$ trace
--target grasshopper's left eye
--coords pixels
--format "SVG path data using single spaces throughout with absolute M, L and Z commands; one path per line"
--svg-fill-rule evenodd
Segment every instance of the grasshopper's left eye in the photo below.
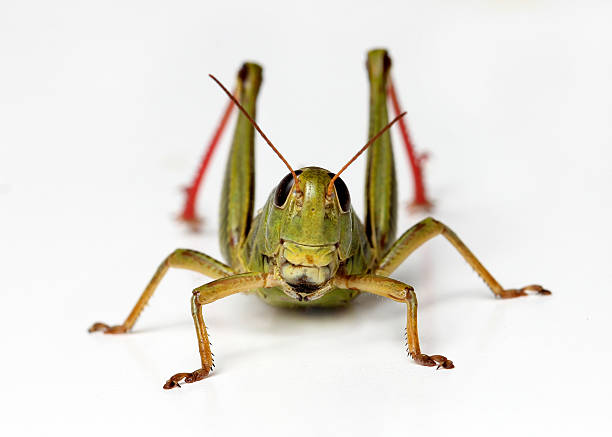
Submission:
M 286 202 L 289 195 L 294 185 L 294 180 L 293 175 L 290 173 L 283 178 L 277 187 L 274 198 L 274 205 L 279 208 L 282 208 Z M 298 176 L 303 172 L 300 170 L 298 170 L 295 172 Z
M 348 189 L 346 185 L 341 178 L 337 178 L 334 182 L 335 191 L 336 191 L 341 210 L 341 211 L 345 213 L 349 211 L 351 202 L 349 193 Z M 328 173 L 331 179 L 336 175 L 333 173 Z

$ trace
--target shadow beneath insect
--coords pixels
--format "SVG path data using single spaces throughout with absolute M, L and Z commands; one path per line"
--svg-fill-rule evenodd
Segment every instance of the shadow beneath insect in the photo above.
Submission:
M 475 288 L 469 288 L 455 291 L 451 291 L 441 295 L 440 294 L 433 296 L 421 293 L 421 295 L 417 294 L 419 301 L 419 308 L 428 308 L 446 304 L 453 301 L 461 301 L 466 302 L 468 301 L 479 302 L 488 300 L 492 302 L 496 300 L 495 298 L 488 289 L 479 290 Z
M 273 332 L 281 329 L 285 332 L 302 331 L 306 324 L 315 323 L 339 324 L 350 319 L 358 318 L 373 321 L 382 319 L 392 321 L 399 315 L 405 316 L 405 305 L 371 294 L 364 293 L 345 306 L 334 308 L 306 307 L 291 308 L 275 307 L 267 304 L 257 299 L 253 299 L 253 305 L 246 308 L 240 318 L 252 329 L 264 332 Z M 446 305 L 453 301 L 496 301 L 496 299 L 485 290 L 478 290 L 470 288 L 449 293 L 442 296 L 427 296 L 424 292 L 419 295 L 419 309 L 428 309 L 442 305 Z M 193 321 L 189 319 L 182 319 L 140 327 L 132 330 L 130 334 L 138 334 L 149 333 L 187 327 L 193 327 Z M 242 297 L 246 299 L 252 299 L 251 295 Z M 404 319 L 400 317 L 403 324 Z
M 189 319 L 183 320 L 177 320 L 170 322 L 162 323 L 151 326 L 144 326 L 141 328 L 132 329 L 128 334 L 142 334 L 149 333 L 178 328 L 189 327 L 193 327 L 193 321 Z
M 334 308 L 318 308 L 314 307 L 294 308 L 282 308 L 269 306 L 261 301 L 260 303 L 261 307 L 253 313 L 248 314 L 244 314 L 244 318 L 248 320 L 249 326 L 254 330 L 264 332 L 277 332 L 281 330 L 285 333 L 298 333 L 306 329 L 312 324 L 320 325 L 334 324 L 346 319 L 352 317 L 355 312 L 355 308 L 350 305 L 344 307 Z

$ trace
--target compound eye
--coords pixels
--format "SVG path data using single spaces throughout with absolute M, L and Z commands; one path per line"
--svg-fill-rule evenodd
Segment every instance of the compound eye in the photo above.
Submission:
M 282 208 L 285 204 L 290 193 L 294 185 L 294 180 L 293 176 L 290 172 L 282 179 L 276 189 L 274 200 L 274 205 L 279 208 Z M 298 170 L 295 172 L 298 176 L 303 172 L 300 170 Z
M 337 195 L 341 210 L 344 214 L 350 210 L 351 199 L 350 201 L 350 195 L 348 189 L 346 185 L 341 178 L 337 178 L 334 182 L 335 191 Z M 336 175 L 332 173 L 328 173 L 331 179 Z

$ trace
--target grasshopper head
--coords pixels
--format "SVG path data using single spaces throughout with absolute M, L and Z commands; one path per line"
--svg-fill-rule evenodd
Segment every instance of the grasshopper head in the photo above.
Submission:
M 328 187 L 334 174 L 324 169 L 316 167 L 309 167 L 296 171 L 299 180 L 297 190 L 292 173 L 283 178 L 272 194 L 269 203 L 266 223 L 268 230 L 266 240 L 271 249 L 275 248 L 272 258 L 276 273 L 280 276 L 286 294 L 299 300 L 315 300 L 331 289 L 330 279 L 335 275 L 341 263 L 349 257 L 352 237 L 352 211 L 348 189 L 342 180 L 338 178 L 334 183 L 334 189 L 328 195 Z

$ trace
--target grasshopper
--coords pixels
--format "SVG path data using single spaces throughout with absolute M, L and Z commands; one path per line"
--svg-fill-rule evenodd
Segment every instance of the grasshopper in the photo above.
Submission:
M 370 87 L 369 141 L 337 174 L 318 167 L 307 167 L 294 171 L 254 121 L 256 101 L 262 78 L 262 67 L 253 63 L 244 63 L 238 74 L 235 96 L 213 77 L 241 112 L 238 118 L 222 190 L 220 244 L 226 264 L 194 249 L 177 249 L 163 261 L 123 324 L 114 326 L 96 322 L 89 330 L 112 334 L 125 333 L 131 329 L 168 269 L 172 267 L 196 271 L 214 280 L 194 289 L 190 299 L 202 367 L 194 371 L 174 374 L 164 384 L 164 389 L 180 388 L 180 382 L 191 383 L 204 379 L 212 370 L 214 363 L 202 310 L 203 306 L 225 297 L 242 292 L 252 292 L 269 304 L 284 307 L 337 307 L 346 305 L 362 292 L 375 294 L 405 304 L 407 308 L 406 336 L 409 356 L 419 365 L 448 369 L 454 368 L 453 362 L 442 355 L 428 355 L 421 352 L 417 327 L 417 297 L 411 285 L 389 277 L 406 258 L 425 242 L 438 235 L 445 237 L 499 298 L 513 298 L 527 295 L 528 290 L 545 296 L 551 293 L 538 284 L 515 289 L 504 289 L 450 228 L 431 217 L 418 222 L 396 240 L 397 195 L 393 154 L 389 129 L 403 114 L 388 123 L 387 100 L 391 62 L 387 52 L 379 49 L 368 52 L 367 65 Z M 256 129 L 283 161 L 290 171 L 272 191 L 261 211 L 253 216 L 254 170 L 254 133 Z M 365 218 L 363 224 L 352 208 L 348 188 L 339 176 L 367 148 L 367 158 Z

